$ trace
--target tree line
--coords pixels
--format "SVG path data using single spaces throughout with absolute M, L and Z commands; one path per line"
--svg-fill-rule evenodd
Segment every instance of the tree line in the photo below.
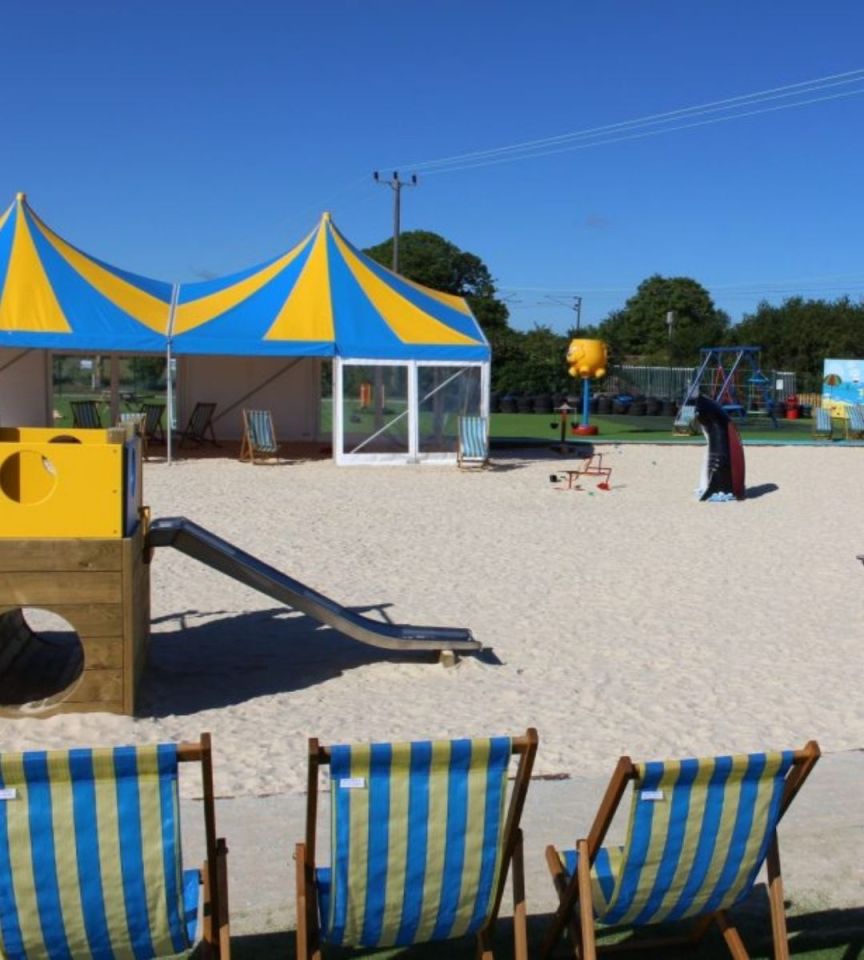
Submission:
M 621 308 L 611 311 L 599 324 L 580 328 L 578 336 L 602 338 L 608 345 L 611 364 L 628 363 L 650 365 L 696 366 L 701 346 L 745 345 L 762 347 L 762 369 L 795 371 L 800 391 L 818 391 L 825 357 L 852 358 L 864 356 L 864 302 L 854 302 L 847 297 L 831 300 L 790 297 L 777 306 L 764 301 L 733 326 L 727 313 L 716 307 L 708 291 L 693 278 L 653 276 L 644 280 Z M 508 307 L 499 296 L 490 272 L 479 256 L 462 250 L 439 235 L 428 231 L 409 231 L 400 236 L 400 273 L 416 282 L 466 298 L 492 348 L 492 390 L 504 393 L 557 393 L 574 389 L 564 361 L 568 342 L 577 334 L 573 329 L 562 335 L 539 323 L 525 332 L 510 327 Z M 388 267 L 392 260 L 392 240 L 365 250 L 375 259 Z

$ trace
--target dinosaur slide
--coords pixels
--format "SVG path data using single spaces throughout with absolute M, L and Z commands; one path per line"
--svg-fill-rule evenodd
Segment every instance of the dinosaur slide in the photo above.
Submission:
M 360 642 L 389 650 L 480 651 L 481 645 L 467 628 L 431 627 L 393 624 L 374 620 L 350 610 L 268 565 L 186 518 L 159 518 L 152 522 L 148 534 L 148 544 L 152 547 L 172 547 L 208 566 Z

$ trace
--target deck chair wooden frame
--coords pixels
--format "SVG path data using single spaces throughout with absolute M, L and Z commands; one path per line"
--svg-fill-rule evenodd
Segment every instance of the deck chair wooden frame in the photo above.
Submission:
M 162 423 L 162 418 L 165 408 L 165 404 L 157 403 L 143 403 L 140 410 L 145 414 L 144 433 L 148 443 L 160 443 L 164 444 L 166 439 L 164 429 Z
M 819 439 L 832 439 L 833 427 L 830 411 L 827 408 L 821 407 L 816 407 L 813 412 L 813 416 L 812 437 Z
M 578 868 L 572 877 L 568 878 L 557 849 L 552 844 L 546 848 L 546 859 L 559 900 L 559 905 L 544 937 L 540 953 L 542 960 L 549 957 L 567 929 L 574 955 L 582 960 L 596 960 L 598 951 L 607 952 L 692 945 L 701 941 L 713 924 L 717 925 L 734 960 L 749 960 L 749 955 L 737 929 L 725 909 L 703 914 L 697 918 L 688 936 L 647 939 L 643 941 L 631 939 L 605 947 L 597 948 L 591 870 L 629 784 L 637 780 L 637 768 L 628 756 L 622 756 L 618 762 L 587 838 L 577 840 Z M 766 860 L 771 921 L 775 960 L 789 960 L 788 939 L 777 834 L 775 829 L 768 848 Z M 777 818 L 779 822 L 812 770 L 820 755 L 819 745 L 811 739 L 801 750 L 794 751 L 792 765 L 786 777 Z
M 72 414 L 74 428 L 89 429 L 102 429 L 102 424 L 96 400 L 80 400 L 78 401 L 70 401 L 70 407 Z
M 243 438 L 241 443 L 240 460 L 244 461 L 248 459 L 252 464 L 263 463 L 269 460 L 278 462 L 280 445 L 277 440 L 271 412 L 267 410 L 242 410 L 244 429 Z
M 528 951 L 522 831 L 519 826 L 538 744 L 538 733 L 530 727 L 524 735 L 512 738 L 510 755 L 519 757 L 517 770 L 511 791 L 502 833 L 502 849 L 499 876 L 488 918 L 476 935 L 478 960 L 494 960 L 492 940 L 508 873 L 512 867 L 512 885 L 514 901 L 514 924 L 515 960 L 528 960 Z M 321 960 L 323 947 L 315 878 L 316 823 L 317 819 L 319 768 L 330 763 L 332 749 L 312 737 L 308 744 L 307 812 L 305 840 L 295 847 L 297 908 L 297 957 L 301 960 Z
M 697 432 L 696 411 L 695 404 L 690 403 L 682 405 L 673 423 L 673 434 L 678 435 L 689 436 L 693 435 Z
M 860 439 L 864 438 L 864 407 L 857 404 L 850 404 L 847 409 L 847 417 L 845 421 L 845 435 L 847 440 L 852 439 Z
M 191 440 L 200 446 L 205 443 L 211 443 L 216 447 L 220 446 L 216 439 L 212 422 L 216 406 L 216 402 L 197 402 L 191 414 L 185 430 L 182 433 L 179 445 L 183 446 L 187 441 Z
M 9 890 L 17 867 L 23 880 L 14 884 L 15 897 L 1 897 L 0 954 L 8 957 L 119 955 L 139 956 L 144 960 L 177 955 L 176 945 L 200 938 L 196 954 L 212 960 L 230 960 L 226 842 L 216 836 L 211 737 L 205 732 L 198 741 L 139 748 L 104 749 L 0 754 L 5 803 L 22 800 L 20 808 L 7 807 L 0 816 L 5 854 L 0 860 L 0 888 Z M 182 763 L 201 763 L 206 859 L 200 871 L 181 877 L 179 826 L 171 807 L 179 802 L 176 775 Z M 148 911 L 147 877 L 166 885 L 158 894 L 168 898 L 163 911 Z M 164 847 L 162 825 L 169 823 L 179 833 Z M 59 822 L 66 826 L 61 836 L 54 824 Z M 195 900 L 199 906 L 197 917 L 190 911 Z
M 488 418 L 480 416 L 459 416 L 457 427 L 457 463 L 460 468 L 471 467 L 485 468 L 489 463 L 489 441 Z

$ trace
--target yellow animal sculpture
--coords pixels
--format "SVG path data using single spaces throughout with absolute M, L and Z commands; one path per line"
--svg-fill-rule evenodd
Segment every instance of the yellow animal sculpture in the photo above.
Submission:
M 567 355 L 567 361 L 570 375 L 576 377 L 584 379 L 593 378 L 601 378 L 606 375 L 607 361 L 607 349 L 604 341 L 592 339 L 572 339 L 569 345 Z

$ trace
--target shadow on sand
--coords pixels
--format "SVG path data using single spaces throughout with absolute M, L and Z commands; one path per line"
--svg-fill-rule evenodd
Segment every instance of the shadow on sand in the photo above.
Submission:
M 766 483 L 747 488 L 746 491 L 745 499 L 755 499 L 777 491 L 780 489 L 776 483 Z
M 188 714 L 242 703 L 257 697 L 309 688 L 337 677 L 354 668 L 378 662 L 425 663 L 437 670 L 438 651 L 391 651 L 363 644 L 281 605 L 271 609 L 220 618 L 220 611 L 189 610 L 154 620 L 153 625 L 173 623 L 180 629 L 152 632 L 147 665 L 139 691 L 137 715 L 153 717 Z M 376 610 L 382 619 L 390 620 L 385 611 L 389 604 L 351 608 L 362 615 Z M 487 664 L 499 662 L 491 651 L 482 651 L 477 657 Z
M 864 907 L 801 913 L 788 917 L 789 947 L 791 956 L 818 960 L 860 960 L 864 955 Z M 408 948 L 363 953 L 328 949 L 326 955 L 333 958 L 374 957 L 378 960 L 401 958 L 408 960 L 428 960 L 445 955 L 456 960 L 471 960 L 476 956 L 473 938 Z M 752 908 L 735 910 L 733 915 L 753 960 L 768 960 L 773 957 L 767 897 L 756 897 Z M 283 960 L 296 957 L 296 943 L 293 931 L 232 938 L 232 957 L 236 960 Z M 729 954 L 716 928 L 697 947 L 644 953 L 647 957 L 703 958 L 707 960 L 728 960 Z M 503 918 L 497 925 L 495 940 L 495 960 L 510 960 L 513 956 L 512 921 Z M 529 917 L 529 956 L 537 956 L 546 927 L 551 920 L 551 914 Z M 679 928 L 657 928 L 654 936 L 683 931 Z M 573 956 L 559 946 L 556 956 Z

